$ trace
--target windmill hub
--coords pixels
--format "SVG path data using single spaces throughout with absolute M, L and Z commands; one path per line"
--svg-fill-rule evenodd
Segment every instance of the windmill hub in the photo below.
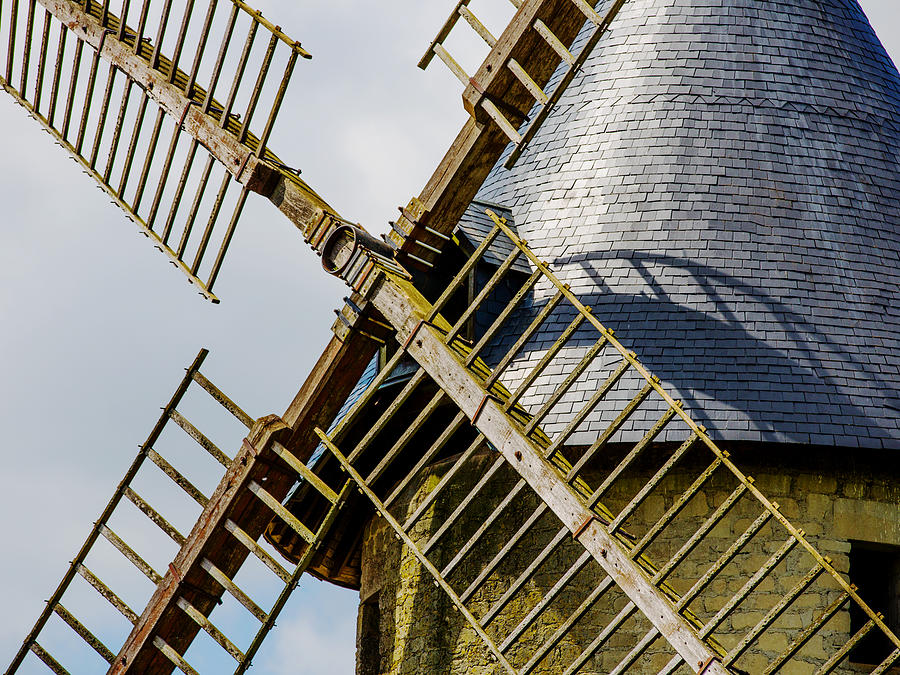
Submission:
M 358 226 L 344 224 L 337 228 L 326 240 L 322 249 L 322 264 L 325 270 L 331 274 L 341 276 L 360 255 L 364 251 L 371 252 L 383 257 L 392 258 L 392 250 L 387 245 Z

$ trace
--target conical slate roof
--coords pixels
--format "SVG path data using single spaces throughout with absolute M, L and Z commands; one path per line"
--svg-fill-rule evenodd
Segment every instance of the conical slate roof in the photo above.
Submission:
M 630 0 L 511 172 L 497 166 L 478 197 L 511 208 L 519 233 L 684 401 L 696 418 L 723 439 L 900 448 L 900 77 L 855 0 Z M 581 354 L 574 348 L 568 356 L 573 363 Z

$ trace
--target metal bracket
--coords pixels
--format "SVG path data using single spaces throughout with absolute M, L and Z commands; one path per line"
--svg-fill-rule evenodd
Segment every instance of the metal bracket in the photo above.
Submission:
M 240 165 L 237 170 L 235 176 L 235 180 L 239 182 L 246 166 L 249 160 L 253 153 L 248 151 Z M 185 110 L 185 115 L 190 105 L 190 103 Z
M 593 521 L 600 521 L 595 514 L 592 513 L 585 518 L 585 519 L 572 534 L 573 539 L 577 539 L 587 528 Z
M 255 446 L 253 445 L 245 438 L 242 443 L 243 449 L 246 449 L 246 454 L 252 457 L 256 458 L 259 454 L 259 452 Z
M 107 35 L 116 33 L 113 29 L 105 28 L 102 33 L 96 51 L 97 55 L 102 55 L 102 53 L 105 41 Z
M 179 570 L 175 567 L 173 563 L 169 563 L 168 568 L 180 586 L 199 595 L 211 600 L 215 601 L 217 605 L 222 605 L 223 601 L 221 597 L 197 586 L 189 582 L 185 581 Z
M 700 668 L 697 672 L 697 675 L 702 675 L 706 672 L 710 665 L 714 663 L 721 663 L 715 656 L 710 657 L 704 662 L 700 664 Z
M 404 342 L 401 347 L 401 351 L 408 351 L 408 348 L 417 334 L 420 328 L 425 324 L 434 326 L 433 324 L 427 320 L 423 319 L 418 322 Z
M 189 100 L 185 106 L 177 125 L 176 129 L 181 131 L 189 110 L 191 106 L 196 104 L 193 100 Z M 246 163 L 247 159 L 245 158 L 244 162 L 241 166 L 238 176 L 239 177 L 241 171 Z
M 482 412 L 488 400 L 492 400 L 499 401 L 496 397 L 490 394 L 486 394 L 482 399 L 471 418 L 471 424 L 476 427 L 477 423 L 477 420 Z
M 321 246 L 331 233 L 345 221 L 338 216 L 323 210 L 320 216 L 313 227 L 307 232 L 304 238 L 306 243 L 310 244 L 314 248 L 316 253 L 321 256 Z

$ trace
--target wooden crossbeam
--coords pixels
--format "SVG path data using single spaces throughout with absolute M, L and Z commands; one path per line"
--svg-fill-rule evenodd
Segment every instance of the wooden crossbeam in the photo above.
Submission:
M 401 250 L 429 260 L 446 244 L 447 238 L 507 145 L 508 138 L 494 123 L 469 117 L 419 195 L 404 210 L 388 237 Z M 309 378 L 283 417 L 294 430 L 287 445 L 302 462 L 309 458 L 319 441 L 309 432 L 317 426 L 327 429 L 378 347 L 377 343 L 355 330 L 343 341 L 333 338 L 320 357 Z M 528 28 L 537 18 L 563 42 L 570 43 L 583 23 L 584 16 L 572 7 L 570 0 L 529 0 L 523 3 L 513 20 L 499 38 L 488 59 L 502 60 L 500 53 L 512 55 L 540 86 L 544 86 L 552 73 L 554 49 L 536 32 Z M 308 188 L 294 183 L 295 176 L 280 176 L 268 196 L 308 238 L 325 213 L 336 213 Z M 497 76 L 498 69 L 483 67 L 478 74 L 480 86 L 492 95 L 502 95 L 504 101 L 527 112 L 533 99 L 527 89 L 510 73 Z M 287 540 L 274 533 L 273 543 L 281 548 Z M 324 242 L 319 239 L 311 243 L 319 250 Z M 428 248 L 421 247 L 416 242 L 423 242 Z

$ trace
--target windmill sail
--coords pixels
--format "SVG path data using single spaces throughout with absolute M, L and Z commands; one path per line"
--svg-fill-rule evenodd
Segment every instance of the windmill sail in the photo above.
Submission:
M 856 589 L 709 436 L 690 414 L 595 315 L 494 213 L 494 227 L 434 304 L 427 301 L 403 278 L 383 268 L 373 274 L 361 266 L 348 266 L 345 280 L 366 296 L 396 330 L 397 351 L 336 430 L 316 433 L 340 465 L 484 644 L 484 658 L 472 657 L 471 666 L 495 664 L 508 673 L 577 672 L 609 643 L 634 640 L 609 672 L 648 671 L 666 654 L 660 672 L 673 673 L 686 664 L 693 673 L 757 672 L 753 656 L 764 655 L 769 672 L 816 666 L 819 673 L 834 670 L 869 632 L 882 632 L 895 647 L 871 672 L 884 672 L 900 659 L 900 639 L 857 594 Z M 512 250 L 471 303 L 452 308 L 470 271 L 496 238 Z M 634 516 L 681 467 L 698 467 L 673 505 L 650 521 Z M 716 586 L 718 577 L 751 542 L 769 552 L 723 600 Z M 616 609 L 605 625 L 592 626 L 596 638 L 575 651 L 555 649 L 589 610 L 602 604 Z M 491 305 L 504 282 L 517 290 L 474 344 L 460 335 L 469 317 Z M 362 435 L 354 426 L 405 357 L 415 359 L 415 373 L 367 418 Z M 566 396 L 583 382 L 599 378 L 604 384 L 571 412 L 569 424 L 554 430 L 545 423 L 555 410 L 573 405 Z M 619 412 L 581 450 L 568 444 L 594 409 L 602 405 Z M 411 508 L 402 493 L 420 485 L 425 465 L 443 457 L 448 464 L 440 480 L 433 480 Z M 834 616 L 852 606 L 866 617 L 860 629 L 843 640 L 836 639 Z M 694 532 L 674 552 L 665 541 L 670 527 L 684 527 L 686 510 Z M 500 544 L 485 533 L 511 517 L 522 525 Z M 569 617 L 549 610 L 560 595 L 583 592 Z M 600 566 L 594 591 L 573 583 L 575 576 L 591 565 Z M 518 545 L 541 552 L 523 571 L 512 552 Z M 538 575 L 551 580 L 549 593 L 537 597 L 527 582 Z M 521 256 L 533 271 L 526 279 L 510 270 Z M 527 353 L 541 354 L 523 370 L 510 365 Z M 750 606 L 753 622 L 730 621 Z M 648 461 L 657 467 L 648 481 L 639 465 Z M 583 354 L 574 368 L 567 361 L 573 348 Z M 804 650 L 812 642 L 829 645 L 830 651 Z M 519 625 L 499 619 L 510 607 Z M 544 338 L 550 325 L 559 338 L 549 345 Z M 657 441 L 666 441 L 664 453 L 650 452 Z M 784 640 L 785 626 L 802 626 Z M 484 546 L 494 547 L 483 567 Z M 328 476 L 328 461 L 316 469 Z
M 170 672 L 173 667 L 187 673 L 196 672 L 183 655 L 200 631 L 235 661 L 234 673 L 245 672 L 308 564 L 309 557 L 288 570 L 255 541 L 274 514 L 310 543 L 328 529 L 347 493 L 336 494 L 301 465 L 272 437 L 280 426 L 269 419 L 255 421 L 199 371 L 208 353 L 204 348 L 196 357 L 75 558 L 6 672 L 10 675 L 36 658 L 57 674 L 101 671 L 145 673 Z M 184 405 L 202 415 L 204 409 L 189 400 L 203 390 L 219 407 L 218 413 L 232 416 L 249 435 L 232 460 L 186 417 Z M 294 480 L 294 470 L 307 477 L 330 507 L 315 533 L 279 507 L 278 501 Z M 215 611 L 225 593 L 258 623 L 254 633 L 229 637 L 215 625 Z M 265 580 L 253 588 L 276 598 L 266 610 L 232 580 L 252 553 Z M 179 491 L 189 510 L 201 509 L 197 523 L 189 534 L 179 531 L 176 518 L 184 519 L 185 507 L 166 496 L 165 486 Z M 84 599 L 87 585 L 116 610 L 117 623 L 111 621 Z M 198 465 L 196 454 L 207 455 L 223 477 L 218 488 L 205 495 L 198 485 L 208 481 L 210 461 Z M 129 605 L 125 598 L 135 597 L 135 588 L 144 588 L 145 611 Z M 160 565 L 160 548 L 178 551 L 165 568 Z M 163 541 L 148 538 L 139 525 L 157 528 Z M 176 426 L 193 441 L 185 448 Z M 60 632 L 63 622 L 69 630 Z
M 503 165 L 510 169 L 534 136 L 576 74 L 616 17 L 626 0 L 612 0 L 599 3 L 596 8 L 584 0 L 569 0 L 568 11 L 561 14 L 583 19 L 589 28 L 583 38 L 571 44 L 563 41 L 547 23 L 553 15 L 547 4 L 512 2 L 517 9 L 525 5 L 525 9 L 515 16 L 515 22 L 524 29 L 518 39 L 509 39 L 498 47 L 498 40 L 468 6 L 470 0 L 460 0 L 418 64 L 425 70 L 436 54 L 465 87 L 463 98 L 466 109 L 474 116 L 486 114 L 497 124 L 513 145 Z M 469 75 L 447 49 L 445 43 L 461 17 L 492 50 L 474 77 Z M 479 83 L 489 79 L 494 91 L 501 89 L 491 74 L 495 71 L 501 73 L 507 81 L 503 86 L 524 89 L 532 99 L 530 109 L 518 109 L 509 103 L 510 92 L 499 99 Z M 519 62 L 528 59 L 530 65 L 536 61 L 529 53 L 536 44 L 555 53 L 555 58 L 546 58 L 538 62 L 537 79 Z M 548 82 L 552 85 L 547 92 L 543 83 L 551 67 L 560 74 Z M 569 27 L 565 25 L 563 34 L 568 38 Z
M 310 58 L 302 47 L 241 0 L 211 1 L 204 7 L 192 1 L 146 0 L 141 4 L 64 0 L 12 0 L 0 14 L 0 40 L 6 39 L 5 62 L 0 65 L 0 84 L 82 167 L 155 245 L 194 283 L 205 298 L 218 301 L 212 290 L 248 194 L 269 188 L 273 174 L 290 175 L 293 171 L 266 147 L 298 57 Z

